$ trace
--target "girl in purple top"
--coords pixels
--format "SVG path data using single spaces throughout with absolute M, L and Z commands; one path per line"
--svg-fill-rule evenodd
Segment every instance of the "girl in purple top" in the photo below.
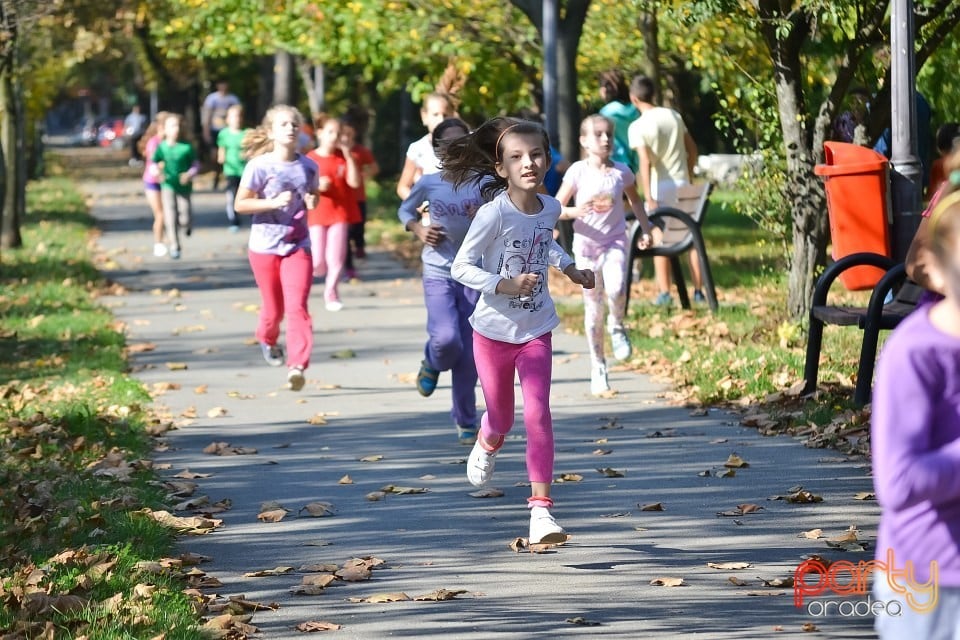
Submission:
M 427 312 L 428 341 L 415 385 L 422 396 L 429 396 L 435 391 L 440 371 L 451 370 L 453 406 L 451 412 L 461 444 L 472 445 L 476 440 L 476 393 L 477 373 L 472 346 L 472 330 L 469 320 L 479 297 L 479 292 L 453 280 L 451 266 L 476 211 L 483 202 L 476 184 L 457 187 L 438 173 L 426 174 L 414 184 L 407 199 L 400 204 L 398 215 L 405 228 L 415 234 L 424 245 L 422 250 L 424 295 Z M 454 117 L 438 123 L 431 134 L 435 152 L 441 158 L 447 141 L 467 135 L 470 131 L 464 122 Z M 420 209 L 427 211 L 420 219 Z
M 885 602 L 874 623 L 880 638 L 960 638 L 960 189 L 940 199 L 928 220 L 929 278 L 945 292 L 944 300 L 919 307 L 889 337 L 879 358 L 872 407 L 872 450 L 874 481 L 881 514 L 876 550 L 873 592 L 875 600 Z
M 630 356 L 632 349 L 623 324 L 625 312 L 627 241 L 626 223 L 623 199 L 625 194 L 644 233 L 641 248 L 648 246 L 651 241 L 652 226 L 646 215 L 636 187 L 634 174 L 627 165 L 610 159 L 614 146 L 614 123 L 604 115 L 591 115 L 582 121 L 579 142 L 585 153 L 585 159 L 573 163 L 566 172 L 556 198 L 564 205 L 574 196 L 574 206 L 563 206 L 560 218 L 573 220 L 573 253 L 579 268 L 592 270 L 596 275 L 596 288 L 583 290 L 585 331 L 591 360 L 591 394 L 598 395 L 609 391 L 604 350 L 604 322 L 603 303 L 605 297 L 607 306 L 606 326 L 611 338 L 614 358 L 624 360 Z
M 163 257 L 167 255 L 168 249 L 164 241 L 164 217 L 161 196 L 161 173 L 159 167 L 153 160 L 154 153 L 162 140 L 163 125 L 168 113 L 159 111 L 154 120 L 149 126 L 139 142 L 140 147 L 139 151 L 145 162 L 143 180 L 145 196 L 153 214 L 153 223 L 152 227 L 154 242 L 154 248 L 153 253 L 155 257 Z
M 287 316 L 287 382 L 290 389 L 298 392 L 305 384 L 304 371 L 308 367 L 313 343 L 312 320 L 307 306 L 312 280 L 312 263 L 306 211 L 316 205 L 318 190 L 318 170 L 315 163 L 297 152 L 298 137 L 303 118 L 294 107 L 278 104 L 267 111 L 261 125 L 246 136 L 243 143 L 244 156 L 249 160 L 242 175 L 235 203 L 236 214 L 253 216 L 248 247 L 249 261 L 263 299 L 256 334 L 266 361 L 273 366 L 282 366 L 285 354 L 278 341 L 280 324 L 285 312 Z

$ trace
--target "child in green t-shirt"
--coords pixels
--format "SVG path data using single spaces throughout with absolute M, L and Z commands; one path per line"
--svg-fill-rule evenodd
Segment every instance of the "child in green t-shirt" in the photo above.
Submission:
M 226 184 L 226 211 L 231 233 L 240 230 L 240 222 L 234 208 L 234 202 L 246 162 L 243 158 L 241 152 L 241 145 L 247 130 L 242 128 L 243 114 L 243 107 L 239 105 L 234 105 L 228 108 L 226 118 L 227 126 L 219 131 L 216 142 L 218 149 L 218 163 L 222 165 Z
M 182 126 L 182 116 L 178 114 L 169 114 L 163 123 L 163 139 L 154 152 L 153 161 L 157 166 L 158 177 L 161 181 L 161 198 L 170 257 L 177 260 L 180 256 L 179 228 L 183 227 L 187 236 L 192 234 L 192 215 L 190 198 L 192 191 L 192 181 L 199 169 L 199 165 L 194 147 L 181 137 Z

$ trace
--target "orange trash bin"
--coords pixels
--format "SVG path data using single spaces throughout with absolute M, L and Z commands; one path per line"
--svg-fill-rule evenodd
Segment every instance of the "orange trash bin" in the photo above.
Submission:
M 824 145 L 826 164 L 815 166 L 814 173 L 824 178 L 832 244 L 832 256 L 835 260 L 854 253 L 869 252 L 891 257 L 888 191 L 888 161 L 885 156 L 871 149 L 853 144 L 827 141 Z M 870 266 L 859 266 L 847 270 L 838 278 L 848 290 L 861 290 L 873 288 L 885 272 L 881 269 Z

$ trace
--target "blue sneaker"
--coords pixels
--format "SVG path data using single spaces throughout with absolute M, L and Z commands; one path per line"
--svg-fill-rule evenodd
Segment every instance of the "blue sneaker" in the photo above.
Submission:
M 695 290 L 693 296 L 693 301 L 697 303 L 706 303 L 706 298 L 701 290 Z
M 662 292 L 654 299 L 653 304 L 656 306 L 668 306 L 672 305 L 672 298 L 668 292 Z
M 477 429 L 475 424 L 463 425 L 456 425 L 459 443 L 463 445 L 472 445 L 476 442 L 477 434 Z
M 440 372 L 430 367 L 424 359 L 421 364 L 416 380 L 416 386 L 419 393 L 425 397 L 432 395 L 436 388 Z

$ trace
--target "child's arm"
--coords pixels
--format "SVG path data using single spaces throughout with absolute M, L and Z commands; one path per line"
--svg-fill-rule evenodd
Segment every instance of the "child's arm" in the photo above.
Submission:
M 567 206 L 571 198 L 576 195 L 576 187 L 571 182 L 563 181 L 555 197 L 561 204 L 560 220 L 566 220 L 573 219 L 587 215 L 590 209 L 587 203 L 577 206 Z
M 345 178 L 348 186 L 355 189 L 360 187 L 362 178 L 358 164 L 348 145 L 341 145 L 340 149 L 345 159 L 347 168 Z
M 638 223 L 643 231 L 643 233 L 638 244 L 639 248 L 644 249 L 654 244 L 654 236 L 657 236 L 656 241 L 657 245 L 662 239 L 662 231 L 651 223 L 644 208 L 635 184 L 630 184 L 629 186 L 625 186 L 623 190 L 625 194 Z
M 396 192 L 399 197 L 404 201 L 409 196 L 411 189 L 417 178 L 418 168 L 411 158 L 406 158 L 404 164 L 401 175 L 398 181 Z
M 443 225 L 435 224 L 423 225 L 420 220 L 420 209 L 429 196 L 428 190 L 422 186 L 425 181 L 421 180 L 414 184 L 408 197 L 402 201 L 398 209 L 398 217 L 406 230 L 410 231 L 422 242 L 430 246 L 437 246 L 445 236 Z
M 515 295 L 499 289 L 500 283 L 507 281 L 498 273 L 492 273 L 479 266 L 486 249 L 494 241 L 499 228 L 499 213 L 494 205 L 488 204 L 481 206 L 469 228 L 451 267 L 451 274 L 454 279 L 471 288 L 488 294 L 503 293 L 507 295 Z

